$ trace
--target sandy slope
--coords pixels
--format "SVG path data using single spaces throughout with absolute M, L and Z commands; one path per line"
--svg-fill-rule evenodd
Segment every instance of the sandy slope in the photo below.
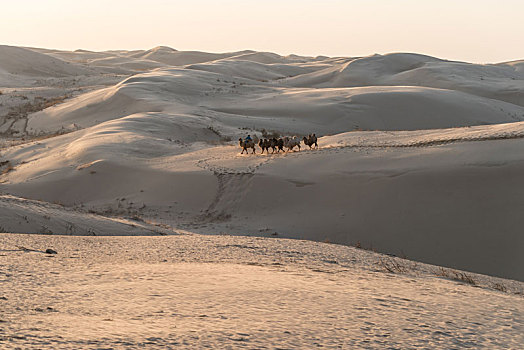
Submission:
M 64 52 L 53 50 L 23 48 L 0 45 L 0 132 L 3 137 L 2 144 L 7 138 L 14 142 L 18 138 L 26 136 L 26 131 L 28 116 L 33 113 L 63 102 L 65 100 L 89 91 L 99 89 L 105 86 L 113 85 L 134 72 L 114 66 L 109 70 L 87 65 L 88 57 L 96 57 L 104 54 L 81 51 L 77 52 Z
M 508 65 L 513 67 L 516 71 L 521 73 L 524 72 L 524 60 L 517 60 L 519 61 L 514 61 L 503 63 L 500 64 L 503 65 Z
M 87 213 L 83 213 L 63 207 L 57 204 L 52 204 L 44 202 L 18 198 L 11 196 L 2 195 L 0 198 L 0 221 L 3 225 L 0 229 L 3 232 L 17 232 L 47 234 L 60 233 L 72 235 L 112 236 L 127 235 L 153 235 L 174 233 L 172 231 L 144 223 L 142 220 L 133 220 L 133 217 L 126 219 L 109 218 L 104 216 Z
M 482 65 L 459 62 L 446 61 L 423 55 L 398 53 L 386 55 L 377 55 L 350 60 L 319 71 L 291 78 L 285 83 L 295 86 L 312 87 L 345 87 L 385 85 L 390 86 L 406 85 L 415 86 L 422 86 L 460 91 L 479 96 L 497 99 L 519 105 L 524 107 L 524 93 L 523 73 L 518 62 L 494 65 Z
M 83 75 L 93 73 L 84 67 L 66 62 L 48 55 L 35 52 L 29 49 L 24 48 L 0 45 L 0 72 L 2 76 L 7 73 L 15 75 L 36 76 L 42 77 L 43 76 L 60 77 L 78 75 Z
M 220 231 L 241 233 L 268 234 L 276 232 L 284 236 L 352 244 L 359 242 L 364 246 L 432 263 L 519 279 L 524 279 L 521 267 L 524 263 L 521 252 L 524 242 L 520 230 L 523 224 L 520 213 L 523 208 L 520 180 L 522 171 L 523 126 L 519 123 L 502 126 L 495 127 L 485 127 L 421 132 L 385 133 L 352 133 L 321 139 L 321 150 L 279 156 L 261 157 L 259 169 L 247 169 L 244 160 L 235 155 L 225 156 L 223 151 L 210 152 L 202 164 L 216 174 L 218 183 L 217 197 L 208 209 L 210 223 L 221 222 L 225 216 L 230 219 L 219 225 Z M 489 140 L 519 137 L 513 140 Z M 203 232 L 218 230 L 212 226 Z M 246 220 L 250 223 L 248 231 L 245 225 Z
M 12 193 L 26 197 L 37 197 L 49 201 L 60 201 L 69 206 L 83 206 L 102 213 L 123 215 L 129 207 L 146 217 L 177 227 L 188 227 L 208 233 L 224 232 L 266 235 L 276 232 L 283 236 L 350 244 L 361 242 L 364 246 L 433 263 L 513 278 L 522 279 L 522 237 L 518 228 L 524 225 L 520 213 L 523 208 L 519 183 L 524 159 L 522 155 L 524 123 L 453 129 L 403 132 L 352 132 L 319 139 L 321 150 L 279 155 L 239 156 L 236 146 L 205 146 L 195 140 L 220 141 L 215 133 L 188 117 L 148 114 L 127 117 L 58 137 L 10 148 L 3 155 L 17 167 L 4 176 L 5 186 Z
M 27 132 L 31 134 L 49 133 L 62 128 L 73 129 L 78 125 L 84 127 L 139 112 L 161 111 L 210 115 L 220 123 L 237 127 L 245 127 L 274 129 L 286 132 L 306 134 L 311 129 L 320 134 L 331 134 L 359 129 L 376 130 L 391 130 L 439 128 L 485 124 L 505 123 L 524 120 L 524 107 L 501 101 L 455 91 L 422 87 L 377 87 L 322 89 L 287 88 L 243 78 L 197 70 L 192 65 L 192 69 L 172 69 L 160 70 L 133 76 L 114 86 L 77 97 L 62 105 L 31 115 L 28 121 Z
M 172 66 L 180 66 L 197 63 L 212 61 L 219 59 L 238 55 L 239 53 L 225 53 L 223 54 L 209 53 L 197 51 L 178 51 L 169 47 L 161 46 L 152 49 L 131 55 L 130 57 L 150 60 L 163 63 Z
M 40 223 L 34 203 L 21 198 L 63 203 L 73 214 L 75 225 L 94 225 L 86 215 L 91 211 L 110 218 L 111 226 L 122 217 L 139 217 L 151 222 L 200 232 L 269 235 L 361 245 L 427 262 L 523 280 L 521 214 L 524 205 L 520 182 L 523 170 L 523 78 L 519 62 L 485 65 L 451 62 L 416 54 L 394 54 L 355 58 L 299 57 L 249 51 L 221 54 L 178 51 L 164 46 L 145 51 L 71 52 L 0 47 L 0 57 L 8 57 L 13 49 L 24 53 L 25 64 L 35 67 L 35 71 L 18 70 L 16 64 L 3 61 L 9 85 L 0 99 L 15 106 L 25 97 L 52 83 L 56 91 L 69 91 L 75 83 L 82 87 L 71 98 L 46 108 L 32 108 L 1 116 L 0 132 L 11 138 L 3 141 L 0 191 L 25 204 L 22 215 L 5 205 L 1 225 L 9 231 L 38 232 Z M 239 156 L 235 140 L 248 133 L 261 136 L 263 131 L 302 136 L 315 131 L 320 137 L 320 150 L 272 155 Z M 33 218 L 36 225 L 15 227 L 21 215 Z M 66 224 L 58 220 L 48 231 L 65 234 Z M 108 227 L 108 232 L 135 234 L 118 225 Z M 34 77 L 35 72 L 46 72 L 57 77 Z M 79 68 L 65 78 L 66 67 Z
M 361 348 L 372 349 L 395 348 L 425 348 L 438 349 L 463 348 L 518 349 L 523 341 L 523 283 L 470 274 L 477 287 L 442 277 L 440 268 L 383 256 L 349 247 L 303 241 L 244 237 L 186 235 L 163 237 L 84 237 L 44 236 L 4 234 L 0 240 L 0 280 L 5 288 L 0 291 L 0 303 L 3 311 L 0 317 L 0 347 L 75 348 L 124 348 L 145 347 L 150 349 L 177 347 L 206 348 Z M 50 247 L 59 253 L 49 256 L 41 252 Z M 393 266 L 397 266 L 395 274 L 386 271 Z

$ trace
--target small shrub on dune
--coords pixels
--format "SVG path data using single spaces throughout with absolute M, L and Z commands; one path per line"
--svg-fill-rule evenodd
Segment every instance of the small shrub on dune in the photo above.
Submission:
M 372 244 L 368 246 L 363 246 L 360 241 L 358 241 L 354 244 L 350 244 L 350 246 L 353 246 L 355 248 L 369 251 L 376 252 L 378 251 L 374 248 Z
M 269 139 L 273 138 L 277 138 L 277 139 L 281 137 L 280 133 L 274 130 L 267 130 L 264 128 L 260 130 L 261 133 L 263 138 L 267 138 Z
M 145 222 L 145 220 L 141 217 L 135 214 L 136 215 L 131 216 L 130 219 L 131 219 L 138 222 Z
M 507 293 L 507 289 L 503 284 L 499 283 L 494 283 L 492 286 L 494 289 L 505 293 L 506 291 Z
M 395 273 L 406 273 L 408 269 L 405 265 L 394 259 L 390 258 L 380 258 L 379 262 L 377 264 L 384 272 Z
M 474 286 L 478 284 L 477 283 L 473 278 L 473 277 L 463 272 L 460 272 L 455 270 L 447 269 L 440 267 L 436 274 L 438 276 L 444 277 L 452 280 L 469 284 Z

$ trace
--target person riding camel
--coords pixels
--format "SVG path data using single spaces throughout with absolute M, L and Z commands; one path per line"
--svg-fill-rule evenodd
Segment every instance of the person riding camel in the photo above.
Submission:
M 247 135 L 247 137 L 245 139 L 246 142 L 252 141 L 252 139 L 250 135 Z

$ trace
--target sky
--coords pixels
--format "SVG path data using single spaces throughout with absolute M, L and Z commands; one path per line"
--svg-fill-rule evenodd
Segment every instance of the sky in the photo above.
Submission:
M 395 52 L 413 52 L 435 56 L 440 58 L 480 63 L 494 63 L 524 58 L 524 0 L 288 0 L 108 0 L 0 0 L 0 44 L 69 50 L 82 49 L 99 51 L 113 49 L 147 49 L 162 45 L 169 46 L 179 50 L 195 50 L 211 52 L 226 52 L 248 49 L 285 54 L 343 56 L 362 56 Z

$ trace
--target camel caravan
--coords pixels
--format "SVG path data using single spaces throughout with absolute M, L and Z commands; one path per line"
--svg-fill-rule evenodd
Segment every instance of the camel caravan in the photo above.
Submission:
M 261 154 L 264 154 L 264 150 L 268 155 L 270 149 L 272 150 L 271 154 L 282 151 L 282 152 L 291 151 L 297 146 L 299 152 L 301 148 L 301 140 L 296 136 L 290 137 L 286 136 L 282 138 L 263 138 L 258 140 L 258 146 L 262 149 Z M 256 148 L 257 140 L 253 139 L 248 135 L 245 139 L 239 138 L 239 145 L 242 149 L 241 154 L 245 151 L 248 155 L 248 149 L 252 149 L 252 154 L 256 154 Z M 318 147 L 316 134 L 311 134 L 302 138 L 303 143 L 311 149 Z

